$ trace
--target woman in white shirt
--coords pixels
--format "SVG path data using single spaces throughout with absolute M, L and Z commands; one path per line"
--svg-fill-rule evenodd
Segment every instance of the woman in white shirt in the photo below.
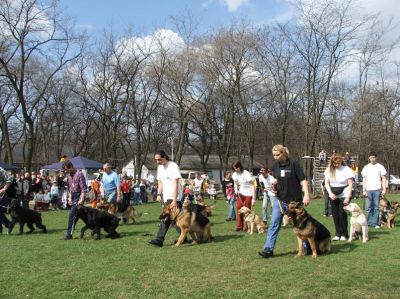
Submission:
M 232 178 L 234 182 L 234 186 L 235 194 L 237 198 L 237 211 L 243 206 L 245 206 L 251 209 L 251 205 L 255 205 L 254 188 L 254 180 L 251 174 L 245 169 L 240 161 L 235 161 L 232 165 L 234 172 L 232 175 Z M 243 216 L 239 214 L 237 218 L 237 222 L 236 231 L 240 231 L 243 230 Z
M 349 204 L 353 187 L 354 172 L 347 166 L 343 166 L 343 157 L 338 154 L 333 154 L 331 158 L 328 166 L 324 173 L 325 177 L 325 187 L 331 201 L 332 216 L 333 218 L 336 232 L 335 237 L 331 240 L 337 241 L 339 240 L 344 241 L 348 239 L 347 220 L 347 215 L 343 208 L 345 206 Z

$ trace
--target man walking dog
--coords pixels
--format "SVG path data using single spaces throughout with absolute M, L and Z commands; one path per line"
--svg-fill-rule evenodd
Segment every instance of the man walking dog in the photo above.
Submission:
M 158 187 L 157 192 L 157 201 L 164 205 L 168 202 L 171 202 L 171 209 L 181 209 L 182 205 L 182 187 L 179 181 L 181 179 L 181 175 L 179 167 L 175 162 L 169 160 L 168 155 L 162 150 L 156 152 L 155 157 L 154 157 L 158 165 L 157 174 Z M 169 218 L 161 220 L 158 232 L 155 239 L 148 241 L 149 244 L 157 246 L 162 247 L 165 237 L 170 225 L 172 224 L 172 220 Z M 177 226 L 177 230 L 180 235 L 180 230 Z
M 87 185 L 86 180 L 82 171 L 75 169 L 71 161 L 64 162 L 62 167 L 64 171 L 68 176 L 68 201 L 71 206 L 68 219 L 68 224 L 67 231 L 65 235 L 61 240 L 71 240 L 74 229 L 74 227 L 77 211 L 78 205 L 83 204 L 85 199 L 85 194 L 87 191 Z

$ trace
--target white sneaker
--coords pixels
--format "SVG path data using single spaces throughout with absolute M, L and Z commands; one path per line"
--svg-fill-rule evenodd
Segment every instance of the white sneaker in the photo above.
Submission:
M 343 236 L 341 236 L 340 239 L 340 241 L 346 241 L 348 239 Z
M 375 225 L 375 229 L 379 229 L 381 227 L 377 225 L 376 227 Z
M 339 241 L 340 239 L 340 237 L 336 236 L 331 239 L 334 241 Z

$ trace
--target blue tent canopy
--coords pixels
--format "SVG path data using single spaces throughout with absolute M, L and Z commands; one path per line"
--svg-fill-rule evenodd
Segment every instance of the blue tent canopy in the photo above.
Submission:
M 20 170 L 23 168 L 14 165 L 8 164 L 7 164 L 0 162 L 0 167 L 1 167 L 7 171 L 12 170 Z
M 102 163 L 92 160 L 86 158 L 81 156 L 77 156 L 68 160 L 74 165 L 74 168 L 79 169 L 102 169 L 103 165 Z M 48 170 L 61 170 L 62 168 L 62 162 L 58 162 L 48 165 L 42 166 L 41 169 Z

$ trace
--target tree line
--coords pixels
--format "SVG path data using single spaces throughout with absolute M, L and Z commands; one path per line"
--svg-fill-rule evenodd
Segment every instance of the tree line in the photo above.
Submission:
M 198 154 L 205 171 L 210 154 L 219 155 L 221 170 L 229 169 L 228 157 L 248 157 L 250 169 L 256 156 L 262 156 L 270 162 L 272 145 L 279 143 L 287 145 L 293 156 L 316 156 L 322 148 L 358 155 L 360 161 L 366 162 L 370 150 L 377 150 L 391 173 L 399 173 L 398 151 L 399 105 L 399 63 L 392 56 L 398 45 L 398 38 L 392 38 L 397 26 L 390 20 L 380 21 L 379 14 L 367 15 L 360 12 L 358 2 L 349 0 L 307 1 L 291 1 L 296 18 L 286 23 L 278 22 L 256 25 L 245 19 L 234 20 L 229 24 L 200 33 L 197 19 L 189 14 L 171 17 L 173 29 L 158 29 L 148 36 L 128 25 L 124 33 L 117 34 L 111 29 L 105 29 L 102 35 L 92 36 L 78 30 L 73 21 L 63 14 L 57 1 L 19 0 L 3 0 L 0 5 L 0 156 L 5 162 L 14 163 L 17 149 L 21 151 L 25 168 L 30 171 L 35 163 L 47 164 L 55 154 L 58 158 L 68 149 L 75 155 L 82 155 L 101 161 L 111 161 L 117 167 L 131 159 L 135 160 L 138 174 L 147 157 L 160 147 L 169 151 L 174 147 L 174 160 L 179 163 L 185 152 Z

